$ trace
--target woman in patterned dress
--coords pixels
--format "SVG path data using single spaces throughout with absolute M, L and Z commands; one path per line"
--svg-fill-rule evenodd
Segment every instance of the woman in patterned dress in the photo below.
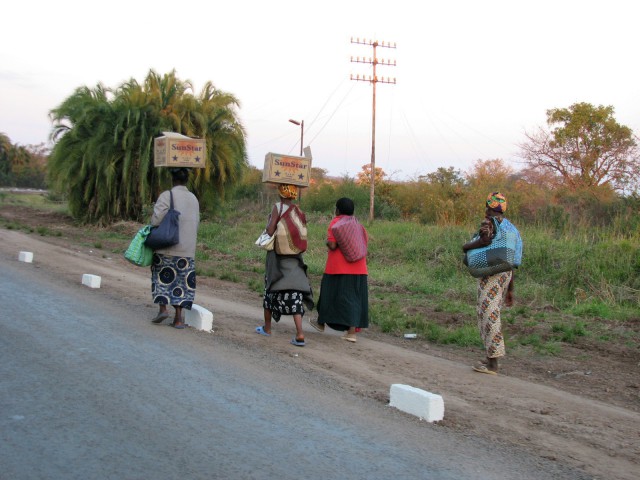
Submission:
M 486 360 L 472 368 L 476 372 L 496 375 L 498 371 L 498 359 L 505 356 L 505 348 L 501 322 L 501 309 L 503 305 L 510 307 L 513 303 L 514 276 L 512 270 L 478 278 L 477 314 L 478 328 L 486 350 Z M 485 218 L 481 224 L 478 238 L 467 243 L 462 247 L 464 252 L 490 245 L 495 234 L 492 218 L 496 219 L 499 224 L 504 218 L 507 207 L 507 199 L 499 192 L 493 192 L 487 198 L 486 205 Z
M 200 217 L 198 199 L 186 187 L 189 177 L 189 168 L 172 168 L 171 172 L 173 184 L 171 191 L 173 197 L 174 207 L 180 213 L 179 220 L 179 243 L 170 247 L 159 249 L 154 252 L 151 268 L 152 284 L 152 296 L 153 302 L 159 305 L 159 312 L 151 322 L 159 324 L 169 317 L 168 305 L 173 306 L 175 311 L 172 326 L 177 329 L 184 329 L 183 309 L 190 310 L 194 301 L 196 285 L 195 256 L 197 233 Z M 156 202 L 151 220 L 151 225 L 158 226 L 170 208 L 170 192 L 168 190 L 161 193 Z

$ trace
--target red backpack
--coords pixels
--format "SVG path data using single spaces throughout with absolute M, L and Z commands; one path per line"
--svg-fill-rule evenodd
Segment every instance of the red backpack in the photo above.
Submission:
M 364 258 L 367 254 L 367 235 L 363 226 L 359 223 L 355 217 L 345 215 L 336 222 L 332 227 L 332 232 L 341 251 L 348 262 L 354 262 Z

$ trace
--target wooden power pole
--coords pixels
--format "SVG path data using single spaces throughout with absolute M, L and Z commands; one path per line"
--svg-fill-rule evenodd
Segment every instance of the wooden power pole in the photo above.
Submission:
M 366 58 L 364 57 L 351 57 L 351 63 L 364 63 L 372 65 L 373 71 L 373 75 L 365 76 L 355 75 L 351 74 L 350 80 L 370 82 L 373 87 L 372 118 L 372 137 L 370 187 L 370 205 L 369 220 L 373 222 L 374 214 L 375 175 L 376 174 L 375 163 L 375 138 L 376 116 L 376 84 L 381 83 L 396 84 L 396 78 L 384 77 L 377 78 L 377 65 L 392 66 L 396 66 L 396 60 L 377 59 L 377 47 L 396 49 L 396 44 L 388 42 L 379 42 L 376 40 L 369 40 L 351 37 L 351 44 L 367 45 L 373 47 L 373 57 Z

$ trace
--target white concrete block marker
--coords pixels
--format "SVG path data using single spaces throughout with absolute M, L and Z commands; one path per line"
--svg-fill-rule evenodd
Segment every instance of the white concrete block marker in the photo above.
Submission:
M 191 327 L 199 330 L 210 331 L 212 330 L 213 314 L 212 312 L 196 304 L 192 304 L 192 310 L 186 310 L 185 318 L 185 322 Z
M 408 385 L 398 384 L 392 384 L 390 390 L 390 406 L 397 408 L 402 411 L 416 416 L 429 422 L 441 421 L 444 417 L 444 404 L 442 396 L 425 391 Z
M 33 259 L 33 252 L 22 251 L 20 252 L 19 253 L 19 261 L 27 263 L 32 263 Z
M 88 274 L 83 274 L 82 279 L 82 284 L 87 286 L 91 288 L 100 288 L 101 281 L 101 277 L 96 275 Z

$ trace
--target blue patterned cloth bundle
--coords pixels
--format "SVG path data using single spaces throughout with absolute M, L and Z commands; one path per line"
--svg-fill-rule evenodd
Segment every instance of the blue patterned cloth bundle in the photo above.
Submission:
M 468 268 L 470 274 L 474 277 L 483 277 L 511 270 L 520 266 L 522 259 L 523 243 L 519 232 L 515 226 L 505 218 L 500 222 L 492 217 L 495 235 L 490 245 L 480 248 L 469 250 L 465 253 L 464 263 Z M 474 238 L 478 238 L 478 233 Z

